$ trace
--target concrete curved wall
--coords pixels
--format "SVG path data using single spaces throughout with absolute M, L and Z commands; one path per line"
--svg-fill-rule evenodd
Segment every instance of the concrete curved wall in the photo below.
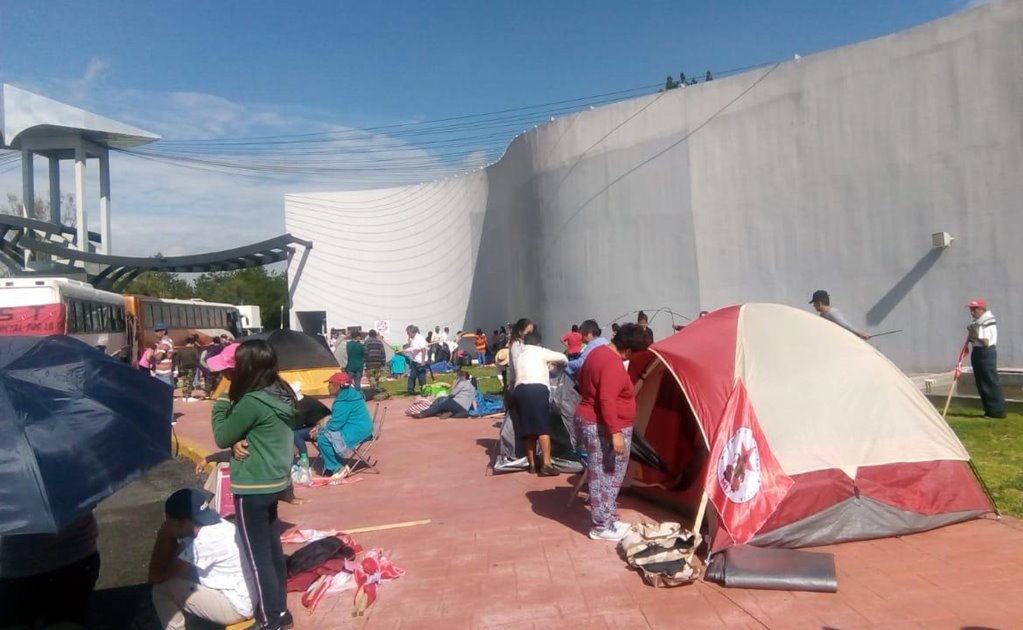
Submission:
M 1016 314 L 1023 312 L 1023 293 L 1012 271 L 1022 267 L 1023 120 L 1023 1 L 1011 0 L 964 12 L 905 32 L 708 83 L 632 100 L 563 118 L 514 139 L 503 158 L 485 170 L 431 184 L 391 190 L 287 196 L 287 230 L 316 244 L 297 282 L 294 310 L 328 310 L 330 326 L 391 319 L 393 329 L 409 324 L 491 328 L 525 314 L 538 321 L 549 336 L 588 316 L 606 322 L 627 311 L 665 307 L 686 315 L 739 302 L 766 301 L 805 306 L 813 289 L 826 288 L 850 320 L 871 330 L 904 329 L 903 333 L 876 340 L 876 345 L 906 371 L 949 370 L 965 332 L 967 299 L 986 295 L 1001 322 L 1000 361 L 1004 366 L 1022 363 Z M 931 250 L 930 234 L 941 231 L 952 233 L 957 241 L 947 250 Z M 653 321 L 656 332 L 667 335 L 671 318 L 664 313 Z

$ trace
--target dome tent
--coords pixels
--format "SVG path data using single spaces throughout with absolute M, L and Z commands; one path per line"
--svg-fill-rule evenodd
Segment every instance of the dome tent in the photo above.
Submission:
M 667 475 L 634 463 L 628 482 L 642 494 L 650 494 L 688 512 L 697 531 L 705 517 L 714 550 L 745 543 L 762 546 L 798 547 L 913 533 L 976 517 L 993 509 L 968 465 L 969 455 L 942 417 L 901 371 L 871 346 L 840 327 L 810 313 L 776 304 L 749 304 L 722 309 L 696 321 L 677 334 L 654 344 L 637 386 L 636 432 L 645 438 L 672 470 Z

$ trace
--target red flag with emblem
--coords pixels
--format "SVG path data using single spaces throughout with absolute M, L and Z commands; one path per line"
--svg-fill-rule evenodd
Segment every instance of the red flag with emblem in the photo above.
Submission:
M 707 476 L 706 491 L 721 520 L 721 524 L 735 544 L 744 544 L 754 536 L 774 512 L 794 482 L 786 475 L 770 450 L 742 380 L 737 380 L 726 403 L 710 457 L 711 474 Z

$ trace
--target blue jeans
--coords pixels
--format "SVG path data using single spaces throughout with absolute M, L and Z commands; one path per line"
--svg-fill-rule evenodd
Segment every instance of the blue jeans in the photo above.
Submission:
M 426 370 L 425 366 L 412 362 L 409 367 L 409 372 L 407 386 L 407 392 L 412 393 L 414 392 L 416 380 L 418 379 L 420 390 L 426 383 Z
M 481 367 L 485 365 L 486 365 L 486 354 L 485 352 L 482 352 L 478 353 L 477 358 Z
M 363 373 L 363 369 L 356 372 L 345 370 L 352 377 L 353 383 L 353 387 L 357 390 L 361 390 L 361 385 Z
M 304 455 L 308 458 L 308 452 L 306 443 L 312 441 L 310 434 L 313 427 L 306 427 L 304 428 L 293 430 L 294 436 L 294 444 L 300 456 Z

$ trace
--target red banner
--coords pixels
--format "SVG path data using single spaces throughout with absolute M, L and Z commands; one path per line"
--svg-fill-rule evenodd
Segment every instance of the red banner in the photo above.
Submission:
M 65 333 L 65 312 L 63 304 L 47 304 L 42 305 L 11 307 L 0 307 L 0 336 L 45 336 Z
M 721 518 L 721 523 L 735 544 L 745 544 L 754 536 L 774 512 L 794 482 L 784 472 L 770 450 L 744 386 L 740 379 L 735 385 L 726 403 L 710 457 L 711 474 L 707 476 L 706 492 Z

